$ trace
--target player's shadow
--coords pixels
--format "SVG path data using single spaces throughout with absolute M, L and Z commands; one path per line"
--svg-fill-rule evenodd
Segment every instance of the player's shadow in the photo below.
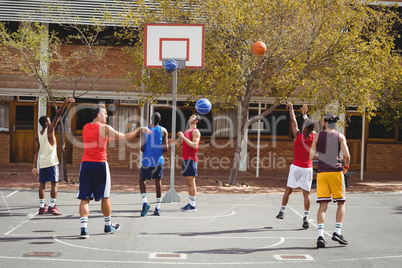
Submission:
M 291 247 L 269 248 L 265 247 L 259 248 L 252 248 L 248 249 L 242 248 L 222 248 L 216 249 L 202 250 L 198 250 L 190 251 L 192 250 L 184 251 L 178 251 L 174 253 L 187 254 L 249 254 L 261 252 L 265 252 L 278 251 L 284 250 L 288 251 L 295 250 L 293 251 L 308 250 L 317 250 L 319 249 L 315 246 L 311 246 L 313 247 Z M 327 248 L 336 248 L 343 247 L 345 246 L 341 246 L 337 245 L 339 246 L 327 246 Z
M 188 236 L 205 236 L 214 235 L 231 234 L 248 233 L 263 232 L 268 231 L 274 229 L 271 227 L 264 227 L 260 228 L 255 228 L 251 229 L 249 228 L 245 229 L 229 230 L 222 231 L 208 232 L 196 232 L 176 233 L 152 233 L 152 235 L 169 235 Z M 151 233 L 141 233 L 142 235 L 146 235 Z
M 47 220 L 45 221 L 52 220 L 70 219 L 75 219 L 78 217 L 75 215 L 71 215 L 73 214 L 67 215 L 58 215 L 48 214 L 44 214 L 42 215 L 37 215 L 30 220 L 31 221 L 40 221 Z
M 140 217 L 141 210 L 117 210 L 113 209 L 112 212 L 113 217 L 124 218 L 140 218 L 141 216 Z M 94 217 L 95 218 L 99 217 L 99 218 L 103 217 L 102 212 L 101 210 L 93 210 L 95 211 L 90 211 L 90 217 Z M 148 213 L 148 215 L 152 215 L 153 213 L 154 212 L 149 210 Z M 101 214 L 99 215 L 92 215 L 94 214 Z M 124 215 L 125 214 L 127 215 Z
M 402 206 L 398 206 L 400 207 L 396 207 L 395 210 L 396 210 L 395 214 L 402 214 Z
M 54 244 L 55 242 L 52 236 L 45 236 L 43 237 L 1 237 L 0 239 L 0 243 L 11 242 L 12 242 L 31 241 L 33 241 L 28 243 L 30 244 Z
M 18 211 L 22 210 L 25 211 L 28 209 L 33 209 L 37 207 L 35 206 L 28 206 L 26 207 L 10 207 L 9 209 L 5 208 L 0 209 L 0 217 L 20 216 L 24 216 L 24 218 L 27 214 L 25 212 L 21 213 Z

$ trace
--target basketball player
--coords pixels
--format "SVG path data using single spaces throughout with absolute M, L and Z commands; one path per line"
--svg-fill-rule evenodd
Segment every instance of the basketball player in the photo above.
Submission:
M 188 187 L 189 199 L 189 204 L 181 208 L 181 211 L 186 212 L 197 212 L 196 203 L 196 186 L 195 179 L 197 175 L 198 155 L 197 157 L 199 143 L 201 138 L 200 132 L 197 128 L 197 124 L 201 118 L 197 113 L 191 115 L 188 121 L 190 127 L 184 133 L 180 131 L 176 134 L 179 138 L 178 141 L 170 141 L 177 145 L 182 144 L 182 163 L 183 175 L 185 178 Z
M 336 222 L 335 231 L 332 236 L 332 240 L 336 241 L 340 244 L 347 245 L 348 243 L 341 233 L 341 230 L 345 214 L 345 186 L 343 173 L 344 175 L 349 168 L 350 156 L 345 136 L 334 129 L 339 118 L 329 113 L 323 117 L 321 122 L 323 130 L 314 136 L 310 152 L 310 159 L 318 158 L 317 183 L 317 203 L 319 203 L 319 209 L 317 215 L 318 231 L 317 248 L 325 248 L 324 231 L 324 225 L 327 207 L 329 201 L 337 202 Z M 342 150 L 344 161 L 344 166 L 340 158 L 340 150 Z
M 276 218 L 280 219 L 284 219 L 286 206 L 289 200 L 289 197 L 295 188 L 301 188 L 303 192 L 304 202 L 304 214 L 302 227 L 306 229 L 309 228 L 309 211 L 311 202 L 310 197 L 311 185 L 313 177 L 313 167 L 312 162 L 309 158 L 310 148 L 315 134 L 314 129 L 314 122 L 308 118 L 306 114 L 308 109 L 307 105 L 303 105 L 302 113 L 305 120 L 302 133 L 298 128 L 292 103 L 287 103 L 286 107 L 289 109 L 291 123 L 291 127 L 294 137 L 294 159 L 293 163 L 290 167 L 286 189 L 283 196 L 281 208 Z
M 161 113 L 155 112 L 152 117 L 152 124 L 148 127 L 152 132 L 152 134 L 144 136 L 141 140 L 142 141 L 141 150 L 143 153 L 142 165 L 140 171 L 140 175 L 139 186 L 141 193 L 143 204 L 141 216 L 146 216 L 147 212 L 150 208 L 147 201 L 146 185 L 146 181 L 153 179 L 155 180 L 156 196 L 156 207 L 154 213 L 155 216 L 160 216 L 161 212 L 160 205 L 161 207 L 161 198 L 162 192 L 161 187 L 161 182 L 163 175 L 163 170 L 164 162 L 163 153 L 168 150 L 168 133 L 166 128 L 160 126 L 159 123 L 161 119 Z
M 109 168 L 107 161 L 106 147 L 110 137 L 117 139 L 121 142 L 129 142 L 141 131 L 151 135 L 151 131 L 146 127 L 139 127 L 130 133 L 124 134 L 116 131 L 110 126 L 106 124 L 107 116 L 106 108 L 103 104 L 99 104 L 91 109 L 93 121 L 85 125 L 83 129 L 83 134 L 84 154 L 82 160 L 79 177 L 79 190 L 77 198 L 81 200 L 79 209 L 81 224 L 81 238 L 89 238 L 87 225 L 89 212 L 89 203 L 92 198 L 96 201 L 101 200 L 101 208 L 104 218 L 104 233 L 112 233 L 120 228 L 120 224 L 111 224 L 111 217 L 110 190 L 111 184 Z
M 59 119 L 65 108 L 67 103 L 73 103 L 76 101 L 72 98 L 70 98 L 65 100 L 60 108 L 56 112 L 52 122 L 46 115 L 39 117 L 39 122 L 42 127 L 42 129 L 35 138 L 34 143 L 34 160 L 32 174 L 36 176 L 38 173 L 37 167 L 38 153 L 39 155 L 39 203 L 40 205 L 38 214 L 46 214 L 61 215 L 62 213 L 58 210 L 56 205 L 57 193 L 57 184 L 59 180 L 59 162 L 57 154 L 57 144 L 54 131 L 59 121 Z M 45 189 L 47 180 L 51 182 L 51 198 L 49 207 L 46 206 L 45 201 Z

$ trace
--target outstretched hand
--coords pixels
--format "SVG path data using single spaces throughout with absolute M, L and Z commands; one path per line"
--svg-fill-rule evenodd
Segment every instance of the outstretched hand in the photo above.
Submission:
M 309 107 L 305 104 L 303 104 L 302 110 L 302 114 L 303 116 L 307 114 L 308 108 Z
M 144 126 L 143 128 L 142 126 L 141 132 L 148 134 L 148 135 L 153 133 L 148 127 Z
M 287 102 L 286 104 L 286 108 L 289 109 L 293 109 L 293 104 L 291 102 Z

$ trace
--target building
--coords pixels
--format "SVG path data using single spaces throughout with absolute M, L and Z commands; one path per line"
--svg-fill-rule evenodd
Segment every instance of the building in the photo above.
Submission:
M 83 151 L 81 142 L 83 125 L 88 122 L 87 113 L 89 105 L 101 102 L 107 105 L 109 116 L 109 123 L 122 132 L 126 132 L 141 124 L 145 124 L 152 111 L 160 111 L 164 120 L 160 123 L 167 128 L 170 134 L 172 120 L 171 111 L 172 95 L 165 95 L 159 98 L 157 104 L 140 108 L 138 92 L 119 92 L 124 83 L 122 76 L 125 69 L 124 60 L 126 56 L 118 46 L 113 46 L 106 57 L 106 61 L 112 63 L 100 81 L 82 98 L 77 99 L 70 112 L 67 119 L 66 160 L 68 165 L 79 166 Z M 1 149 L 0 164 L 19 163 L 24 165 L 33 161 L 33 141 L 38 129 L 38 118 L 46 113 L 50 117 L 55 111 L 43 96 L 37 82 L 31 77 L 24 76 L 21 72 L 10 69 L 0 69 L 0 145 Z M 401 174 L 400 163 L 402 156 L 402 130 L 397 128 L 387 131 L 379 125 L 377 118 L 369 122 L 352 108 L 347 115 L 350 119 L 344 130 L 352 156 L 351 169 L 360 169 L 362 162 L 366 172 L 394 173 Z M 208 114 L 199 126 L 203 137 L 200 149 L 200 169 L 218 168 L 230 170 L 234 151 L 235 141 L 236 111 L 220 111 Z M 293 140 L 291 132 L 288 112 L 283 104 L 263 120 L 264 127 L 260 132 L 261 138 L 259 168 L 273 170 L 287 170 L 293 159 Z M 136 168 L 139 162 L 140 153 L 138 144 L 123 145 L 113 141 L 109 144 L 108 153 L 109 162 L 114 166 L 132 168 Z M 8 3 L 0 6 L 0 20 L 10 22 L 11 27 L 17 27 L 22 6 L 34 8 L 41 7 L 44 1 L 1 1 Z M 244 168 L 256 170 L 257 142 L 258 132 L 256 124 L 248 130 L 247 161 Z M 176 130 L 184 129 L 187 118 L 194 112 L 194 105 L 186 103 L 186 98 L 178 96 L 178 106 L 181 112 L 178 117 Z M 102 4 L 114 1 L 69 1 L 83 14 L 96 14 L 96 10 Z M 255 97 L 250 105 L 249 116 L 251 117 L 268 108 L 274 102 L 267 98 Z M 84 92 L 86 88 L 94 82 L 94 78 L 88 78 L 80 82 L 77 94 Z M 71 85 L 59 81 L 56 88 L 68 93 L 72 93 Z M 50 21 L 42 21 L 45 17 L 39 16 L 35 20 L 48 24 L 49 29 L 60 29 Z M 76 45 L 72 45 L 64 48 L 64 54 L 74 50 Z M 364 155 L 362 160 L 362 143 L 364 147 Z

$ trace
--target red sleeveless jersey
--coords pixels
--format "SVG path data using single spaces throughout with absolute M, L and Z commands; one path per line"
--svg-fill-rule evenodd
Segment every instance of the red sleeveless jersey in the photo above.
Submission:
M 305 135 L 301 133 L 299 133 L 294 143 L 294 158 L 293 165 L 304 168 L 308 168 L 312 167 L 312 162 L 309 158 L 310 149 L 311 147 L 314 136 L 314 132 L 310 134 L 309 139 L 305 139 Z
M 106 146 L 107 146 L 108 139 L 103 138 L 100 134 L 99 131 L 100 124 L 98 123 L 95 124 L 89 123 L 84 126 L 83 131 L 84 154 L 81 162 L 87 161 L 92 162 L 107 162 Z
M 198 158 L 197 154 L 198 150 L 198 143 L 196 149 L 191 148 L 184 140 L 183 142 L 182 155 L 182 159 L 185 160 L 191 159 L 195 162 L 198 163 Z M 184 137 L 185 137 L 191 141 L 193 141 L 193 131 L 198 128 L 194 128 L 194 129 L 187 131 L 184 133 Z

